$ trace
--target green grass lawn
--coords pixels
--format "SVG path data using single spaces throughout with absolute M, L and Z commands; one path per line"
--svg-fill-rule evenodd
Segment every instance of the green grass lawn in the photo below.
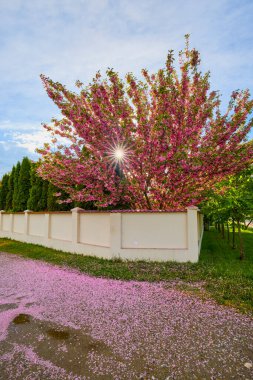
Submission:
M 182 290 L 193 292 L 204 298 L 210 297 L 214 299 L 219 303 L 232 306 L 243 312 L 249 313 L 253 315 L 253 230 L 242 231 L 245 248 L 245 260 L 240 262 L 238 249 L 233 250 L 217 231 L 212 229 L 204 234 L 200 259 L 198 264 L 167 262 L 162 263 L 154 262 L 111 260 L 100 259 L 92 257 L 66 253 L 36 245 L 23 243 L 6 239 L 0 239 L 0 251 L 18 254 L 24 257 L 41 260 L 58 265 L 74 268 L 91 275 L 116 279 L 144 281 L 169 281 L 168 286 L 174 286 Z

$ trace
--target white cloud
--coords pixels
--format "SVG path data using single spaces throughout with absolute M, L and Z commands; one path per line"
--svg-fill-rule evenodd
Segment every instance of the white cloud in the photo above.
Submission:
M 12 135 L 13 144 L 14 144 L 18 147 L 20 147 L 25 149 L 30 153 L 35 153 L 36 149 L 39 148 L 43 147 L 44 142 L 45 143 L 50 143 L 50 138 L 47 132 L 43 130 L 38 132 L 24 133 L 20 133 L 14 132 Z
M 4 131 L 4 133 L 9 133 L 13 131 L 25 131 L 30 130 L 28 131 L 34 130 L 38 130 L 38 128 L 42 128 L 35 122 L 28 122 L 24 123 L 20 122 L 12 122 L 9 120 L 2 120 L 4 121 L 0 122 L 0 131 Z
M 32 155 L 36 154 L 36 149 L 44 147 L 44 143 L 49 143 L 51 146 L 51 134 L 38 123 L 12 123 L 9 121 L 4 122 L 0 123 L 0 139 L 1 137 L 0 143 L 4 151 L 17 150 L 21 147 L 23 152 L 28 155 L 32 154 Z M 57 135 L 58 144 L 70 144 L 67 140 Z M 60 119 L 62 115 L 57 115 L 56 118 Z

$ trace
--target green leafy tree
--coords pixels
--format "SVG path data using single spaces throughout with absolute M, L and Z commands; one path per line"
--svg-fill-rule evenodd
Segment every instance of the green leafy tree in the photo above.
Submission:
M 202 204 L 202 210 L 206 216 L 213 219 L 216 223 L 221 224 L 222 228 L 221 229 L 224 237 L 224 223 L 232 220 L 233 232 L 233 248 L 234 246 L 234 241 L 235 223 L 237 224 L 240 255 L 241 261 L 244 257 L 244 253 L 243 240 L 241 234 L 241 223 L 245 223 L 245 220 L 250 219 L 253 213 L 253 169 L 250 168 L 238 174 L 230 177 L 227 181 L 224 181 L 216 185 L 216 189 L 210 193 L 208 199 Z
M 8 185 L 8 193 L 6 199 L 6 210 L 12 210 L 13 206 L 13 197 L 14 189 L 15 171 L 15 166 L 13 166 L 12 170 L 9 176 Z

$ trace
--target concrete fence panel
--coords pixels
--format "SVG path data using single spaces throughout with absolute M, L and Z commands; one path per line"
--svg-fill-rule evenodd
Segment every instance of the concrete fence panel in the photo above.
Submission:
M 22 212 L 22 214 L 13 214 L 13 232 L 23 234 L 25 233 L 25 216 Z
M 32 236 L 44 237 L 44 231 L 45 215 L 40 213 L 39 214 L 31 213 L 33 214 L 29 214 L 28 219 L 29 217 L 28 224 L 28 234 Z
M 79 242 L 84 244 L 95 245 L 105 247 L 110 247 L 110 213 L 93 213 L 95 214 L 89 213 L 79 213 L 80 220 L 79 227 Z
M 72 241 L 72 214 L 70 213 L 63 213 L 61 214 L 50 214 L 50 219 L 49 238 L 54 239 L 66 241 Z
M 2 230 L 5 231 L 10 231 L 11 229 L 11 215 L 9 214 L 5 214 L 3 215 Z
M 179 249 L 187 249 L 187 218 L 186 213 L 151 213 L 143 214 L 122 214 L 122 248 L 146 248 Z

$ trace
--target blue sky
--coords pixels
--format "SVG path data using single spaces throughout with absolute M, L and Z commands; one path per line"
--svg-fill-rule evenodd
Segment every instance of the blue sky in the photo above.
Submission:
M 26 155 L 36 160 L 34 149 L 50 139 L 41 126 L 41 122 L 49 122 L 53 116 L 59 116 L 59 112 L 44 91 L 39 76 L 41 72 L 73 89 L 75 81 L 79 78 L 84 84 L 89 82 L 99 68 L 103 73 L 107 67 L 112 67 L 123 76 L 130 71 L 139 76 L 141 69 L 145 67 L 154 72 L 164 64 L 168 50 L 173 49 L 177 52 L 184 47 L 184 34 L 191 33 L 191 46 L 200 51 L 203 71 L 211 70 L 211 82 L 213 90 L 220 90 L 224 109 L 228 102 L 229 96 L 233 90 L 249 88 L 253 96 L 253 28 L 252 23 L 253 1 L 219 0 L 134 0 L 0 0 L 0 50 L 1 54 L 0 67 L 1 78 L 0 83 L 0 176 L 11 169 L 13 164 Z

